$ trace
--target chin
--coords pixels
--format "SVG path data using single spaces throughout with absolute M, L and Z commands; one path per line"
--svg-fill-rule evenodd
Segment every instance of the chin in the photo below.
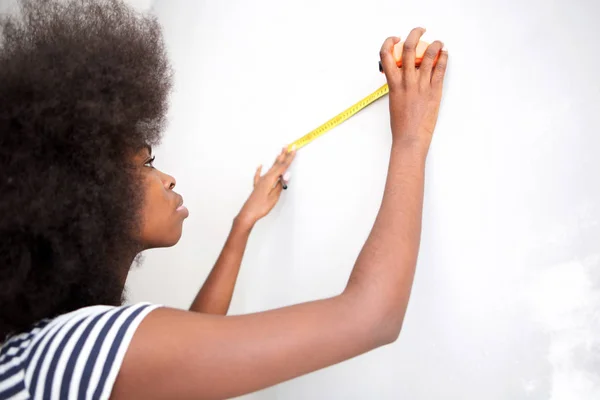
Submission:
M 170 235 L 165 235 L 159 238 L 154 238 L 154 240 L 148 241 L 148 246 L 147 244 L 146 249 L 161 248 L 166 248 L 175 246 L 179 241 L 182 235 L 182 230 L 177 231 Z
M 175 246 L 178 242 L 178 240 L 174 240 L 170 241 L 166 241 L 154 242 L 145 247 L 146 250 L 163 248 L 167 248 Z
M 162 247 L 172 247 L 176 245 L 179 241 L 182 235 L 182 233 L 180 230 L 179 234 L 165 241 Z

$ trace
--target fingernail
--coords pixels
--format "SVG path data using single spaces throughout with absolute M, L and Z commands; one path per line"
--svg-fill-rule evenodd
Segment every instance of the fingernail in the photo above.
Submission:
M 288 170 L 285 174 L 284 172 L 283 179 L 286 183 L 287 182 L 290 180 L 291 174 Z
M 445 44 L 444 45 L 442 49 L 442 51 L 447 52 L 448 50 Z
M 294 145 L 296 144 L 292 145 L 292 151 L 295 151 L 296 149 L 296 145 Z

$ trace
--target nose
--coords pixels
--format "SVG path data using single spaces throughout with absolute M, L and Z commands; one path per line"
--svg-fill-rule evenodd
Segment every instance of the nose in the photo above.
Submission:
M 176 179 L 168 174 L 162 173 L 163 177 L 162 178 L 163 184 L 166 190 L 172 190 L 175 188 L 176 184 Z

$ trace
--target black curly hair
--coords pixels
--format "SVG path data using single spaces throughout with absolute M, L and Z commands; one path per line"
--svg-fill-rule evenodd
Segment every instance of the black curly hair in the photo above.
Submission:
M 26 329 L 37 321 L 94 304 L 120 305 L 123 299 L 123 262 L 132 261 L 138 245 L 133 234 L 140 225 L 140 212 L 144 199 L 141 179 L 131 164 L 131 155 L 141 147 L 158 145 L 165 120 L 172 75 L 158 21 L 152 16 L 139 13 L 117 0 L 22 0 L 16 13 L 3 16 L 0 25 L 0 344 L 6 336 Z

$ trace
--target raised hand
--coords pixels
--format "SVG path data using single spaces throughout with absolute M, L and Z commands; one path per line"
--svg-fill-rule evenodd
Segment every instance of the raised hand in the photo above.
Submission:
M 257 168 L 254 178 L 254 188 L 239 214 L 239 218 L 245 222 L 253 225 L 260 219 L 267 215 L 273 209 L 280 197 L 283 187 L 287 182 L 289 175 L 287 171 L 293 160 L 296 154 L 295 150 L 289 151 L 284 147 L 267 173 L 261 176 L 262 166 Z
M 443 49 L 443 42 L 435 41 L 427 47 L 419 68 L 415 66 L 416 49 L 421 37 L 426 30 L 422 28 L 415 28 L 410 33 L 404 43 L 402 54 L 402 67 L 398 68 L 393 55 L 394 45 L 401 41 L 399 37 L 391 37 L 385 40 L 380 51 L 380 56 L 383 68 L 390 90 L 389 104 L 392 133 L 394 140 L 407 141 L 418 141 L 428 148 L 436 125 L 442 93 L 443 82 L 449 53 Z

